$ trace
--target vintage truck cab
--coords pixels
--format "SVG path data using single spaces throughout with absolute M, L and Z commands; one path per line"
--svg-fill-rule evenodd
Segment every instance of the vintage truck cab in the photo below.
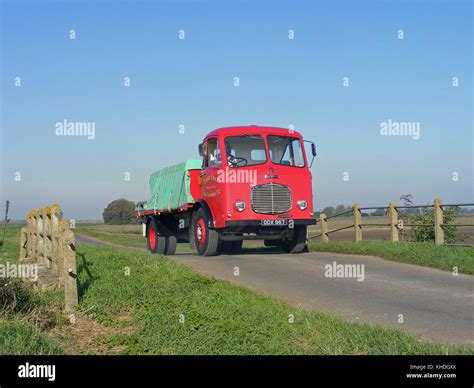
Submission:
M 287 129 L 252 125 L 221 128 L 210 132 L 199 146 L 199 153 L 202 159 L 197 170 L 198 161 L 188 161 L 184 170 L 189 182 L 184 190 L 188 190 L 188 197 L 175 206 L 150 206 L 151 197 L 146 208 L 138 209 L 137 217 L 142 217 L 145 224 L 149 247 L 160 238 L 171 239 L 171 244 L 163 241 L 159 253 L 174 253 L 173 240 L 189 241 L 199 254 L 206 256 L 222 253 L 235 253 L 241 249 L 243 240 L 252 239 L 263 240 L 266 246 L 280 246 L 285 252 L 296 253 L 304 251 L 306 244 L 307 226 L 315 224 L 313 209 L 311 165 L 316 153 L 314 143 L 310 142 L 311 160 L 307 159 L 303 137 L 296 131 Z M 153 190 L 163 185 L 150 180 Z M 169 191 L 170 203 L 173 189 Z M 175 192 L 183 190 L 176 187 Z

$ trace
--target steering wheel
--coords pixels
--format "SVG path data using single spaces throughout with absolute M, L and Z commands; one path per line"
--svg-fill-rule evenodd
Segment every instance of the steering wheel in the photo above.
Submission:
M 231 166 L 234 167 L 243 167 L 247 165 L 248 163 L 247 159 L 246 159 L 242 157 L 231 156 L 228 161 Z

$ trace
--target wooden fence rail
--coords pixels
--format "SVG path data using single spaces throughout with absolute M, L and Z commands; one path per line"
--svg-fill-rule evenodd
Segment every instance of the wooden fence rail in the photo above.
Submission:
M 62 212 L 59 204 L 33 210 L 26 216 L 26 226 L 21 229 L 20 250 L 20 264 L 38 265 L 38 278 L 33 287 L 40 291 L 53 288 L 64 288 L 65 296 L 65 313 L 72 313 L 78 302 L 76 275 L 76 259 L 74 235 L 67 220 L 62 220 Z
M 443 205 L 441 199 L 437 198 L 432 205 L 422 205 L 398 206 L 394 200 L 386 207 L 361 207 L 359 203 L 354 204 L 351 210 L 329 216 L 321 212 L 318 222 L 320 226 L 320 234 L 308 238 L 311 239 L 321 237 L 323 242 L 329 242 L 329 235 L 333 233 L 351 228 L 354 230 L 354 241 L 358 242 L 363 240 L 363 235 L 362 231 L 364 226 L 388 226 L 390 231 L 390 241 L 395 242 L 400 241 L 400 232 L 405 227 L 434 227 L 435 235 L 435 244 L 440 245 L 445 244 L 444 227 L 446 226 L 444 222 L 443 207 L 460 206 L 474 206 L 474 203 L 456 204 L 451 204 Z M 434 224 L 404 224 L 402 219 L 399 216 L 399 209 L 415 209 L 418 208 L 433 208 L 434 212 Z M 385 209 L 389 219 L 389 224 L 368 224 L 362 222 L 362 210 L 375 210 Z M 331 230 L 329 229 L 328 220 L 352 213 L 353 223 L 350 225 Z M 474 227 L 474 225 L 466 224 L 451 224 L 457 227 Z

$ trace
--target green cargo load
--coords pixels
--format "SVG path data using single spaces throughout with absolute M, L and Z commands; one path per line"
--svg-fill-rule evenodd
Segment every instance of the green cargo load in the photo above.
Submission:
M 153 173 L 150 177 L 150 198 L 146 206 L 145 210 L 169 211 L 173 209 L 179 208 L 189 203 L 193 203 L 194 200 L 191 194 L 190 185 L 190 170 L 200 170 L 202 166 L 202 159 L 191 159 L 183 163 L 165 168 Z

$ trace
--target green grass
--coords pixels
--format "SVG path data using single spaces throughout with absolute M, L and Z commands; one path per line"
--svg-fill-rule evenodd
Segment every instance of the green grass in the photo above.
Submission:
M 52 355 L 63 354 L 61 348 L 48 337 L 35 329 L 30 323 L 18 321 L 19 320 L 5 319 L 0 317 L 0 355 L 29 355 L 33 354 L 38 355 Z
M 21 305 L 16 305 L 14 310 L 9 309 L 6 300 L 0 300 L 0 315 L 0 355 L 23 355 L 34 354 L 41 355 L 62 354 L 63 352 L 59 344 L 50 336 L 45 333 L 51 328 L 61 326 L 63 319 L 59 307 L 63 302 L 61 292 L 49 292 L 34 294 L 25 288 L 22 293 Z M 17 263 L 19 255 L 19 235 L 22 225 L 12 224 L 8 226 L 4 245 L 0 249 L 0 264 L 11 263 Z M 17 285 L 15 281 L 1 279 L 0 286 L 5 287 L 5 283 L 11 283 L 7 286 Z M 0 235 L 3 236 L 3 227 Z M 1 293 L 5 298 L 5 293 Z
M 12 224 L 7 227 L 6 232 L 6 236 L 5 241 L 3 246 L 0 246 L 0 263 L 4 263 L 8 261 L 14 263 L 18 262 L 19 254 L 19 240 L 20 232 L 22 225 L 18 224 Z M 4 237 L 3 236 L 3 225 L 0 229 L 0 236 Z
M 86 345 L 67 335 L 59 315 L 60 294 L 43 293 L 36 298 L 34 308 L 20 313 L 0 313 L 0 349 L 3 354 L 52 354 L 69 353 L 73 347 L 80 353 L 97 353 L 100 348 L 107 353 L 138 354 L 337 354 L 474 354 L 473 348 L 424 342 L 401 331 L 367 324 L 349 322 L 336 316 L 297 309 L 277 299 L 265 296 L 227 282 L 204 277 L 164 257 L 109 247 L 77 246 L 77 264 L 79 297 L 78 316 L 86 315 L 92 318 L 99 329 L 93 337 Z M 19 227 L 10 227 L 5 245 L 0 252 L 0 261 L 17 260 Z M 288 319 L 294 317 L 293 323 Z
M 146 248 L 146 241 L 144 237 L 140 234 L 133 233 L 129 231 L 114 231 L 112 232 L 100 230 L 95 229 L 92 227 L 83 226 L 79 225 L 74 230 L 75 233 L 84 235 L 99 239 L 103 241 L 126 246 L 140 248 Z
M 80 289 L 80 309 L 93 315 L 95 320 L 106 326 L 120 327 L 124 324 L 120 317 L 123 311 L 130 311 L 130 320 L 125 324 L 134 327 L 133 333 L 116 335 L 101 341 L 112 346 L 123 346 L 122 354 L 130 354 L 436 354 L 473 353 L 472 349 L 422 342 L 400 331 L 367 324 L 351 323 L 335 316 L 293 308 L 276 299 L 257 294 L 245 288 L 233 285 L 228 282 L 202 277 L 186 267 L 159 256 L 155 256 L 106 247 L 78 246 L 78 270 Z M 289 322 L 290 313 L 294 316 L 294 323 Z M 184 323 L 180 322 L 181 313 L 184 317 Z
M 326 243 L 315 243 L 309 244 L 310 251 L 330 252 L 352 254 L 377 256 L 394 261 L 436 268 L 449 271 L 453 271 L 453 267 L 457 267 L 459 272 L 469 274 L 474 274 L 474 248 L 470 247 L 439 246 L 432 243 L 416 243 L 402 242 L 394 243 L 387 241 L 363 241 L 358 243 L 351 241 L 335 241 Z

